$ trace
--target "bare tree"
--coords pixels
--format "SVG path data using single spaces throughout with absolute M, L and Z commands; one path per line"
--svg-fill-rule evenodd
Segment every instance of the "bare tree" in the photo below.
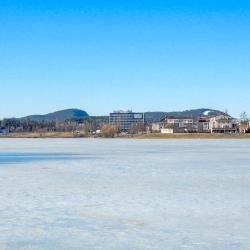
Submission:
M 246 112 L 242 112 L 240 115 L 240 120 L 243 121 L 247 121 L 248 119 L 247 113 Z
M 115 133 L 116 135 L 118 131 L 118 127 L 114 125 L 108 124 L 104 124 L 101 128 L 101 135 L 104 137 L 114 137 L 115 135 Z
M 240 115 L 240 123 L 239 128 L 241 133 L 246 133 L 246 132 L 249 128 L 249 126 L 248 117 L 246 112 L 242 112 Z

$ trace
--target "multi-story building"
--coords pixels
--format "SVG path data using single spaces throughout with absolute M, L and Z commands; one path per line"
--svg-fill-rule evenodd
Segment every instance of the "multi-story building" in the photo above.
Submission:
M 113 125 L 116 125 L 120 131 L 128 131 L 133 125 L 138 124 L 144 123 L 144 113 L 137 112 L 133 112 L 130 110 L 126 111 L 115 111 L 112 113 L 110 113 L 109 119 L 109 123 Z
M 229 115 L 225 114 L 215 116 L 211 116 L 205 115 L 200 117 L 176 116 L 167 116 L 161 119 L 160 122 L 152 124 L 152 132 L 171 133 L 227 133 L 237 133 L 239 130 L 239 125 L 237 121 Z M 246 125 L 245 132 L 247 128 Z
M 201 116 L 203 117 L 199 117 L 198 122 L 198 132 L 203 133 L 209 133 L 211 132 L 210 127 L 210 117 L 208 116 Z
M 164 130 L 164 123 L 162 122 L 154 122 L 151 124 L 151 128 L 152 132 L 158 133 L 159 131 L 160 133 L 163 128 Z
M 178 128 L 187 127 L 192 127 L 194 123 L 194 121 L 193 117 L 176 116 L 167 116 L 160 121 L 164 122 L 167 126 L 168 125 L 172 127 Z
M 193 132 L 197 130 L 198 126 L 198 122 L 193 117 L 183 116 L 167 116 L 162 119 L 161 119 L 160 123 L 162 124 L 161 129 L 161 133 L 178 133 Z
M 209 128 L 210 128 L 211 133 L 234 133 L 238 132 L 239 128 L 238 122 L 233 118 L 230 116 L 226 114 L 221 114 L 223 115 L 214 116 L 210 118 Z

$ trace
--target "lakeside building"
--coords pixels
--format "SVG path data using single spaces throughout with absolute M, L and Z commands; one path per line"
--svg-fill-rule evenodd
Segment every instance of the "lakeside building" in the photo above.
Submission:
M 162 122 L 153 122 L 151 125 L 151 129 L 153 133 L 156 133 L 161 132 L 162 129 L 164 129 L 164 123 Z
M 138 112 L 132 112 L 132 110 L 128 110 L 126 111 L 118 110 L 120 111 L 115 111 L 109 115 L 109 124 L 114 125 L 118 127 L 119 131 L 128 131 L 133 125 L 140 124 L 144 124 L 144 113 Z
M 199 117 L 198 122 L 198 132 L 203 133 L 208 133 L 212 132 L 210 130 L 210 117 L 208 116 L 201 116 L 203 117 Z
M 239 125 L 237 121 L 233 118 L 230 116 L 226 114 L 222 115 L 215 116 L 210 118 L 209 128 L 210 128 L 211 133 L 235 133 L 239 132 Z
M 161 119 L 160 122 L 152 124 L 152 132 L 169 133 L 235 133 L 239 132 L 239 123 L 235 119 L 230 116 L 226 114 L 220 114 L 222 115 L 212 116 L 205 115 L 201 117 L 175 116 L 167 116 Z
M 197 119 L 194 118 L 190 116 L 166 116 L 160 120 L 160 129 L 161 133 L 187 133 L 196 132 L 198 127 Z

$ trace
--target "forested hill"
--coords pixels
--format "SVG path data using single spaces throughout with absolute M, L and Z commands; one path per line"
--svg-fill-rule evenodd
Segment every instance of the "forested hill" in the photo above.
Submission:
M 81 119 L 89 116 L 87 112 L 79 109 L 66 109 L 64 110 L 58 111 L 51 113 L 50 113 L 43 115 L 32 115 L 20 118 L 20 119 L 25 120 L 27 119 L 37 121 L 47 120 L 48 121 L 57 121 L 55 120 L 62 121 L 72 119 Z
M 201 109 L 195 109 L 182 111 L 166 112 L 145 112 L 145 120 L 148 122 L 158 121 L 165 116 L 173 116 L 171 115 L 178 116 L 188 116 L 197 117 L 205 115 L 213 115 L 226 114 L 223 112 L 218 110 L 208 109 L 203 108 Z

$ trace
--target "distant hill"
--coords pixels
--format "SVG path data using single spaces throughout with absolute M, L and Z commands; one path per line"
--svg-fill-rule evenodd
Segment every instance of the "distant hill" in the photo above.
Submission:
M 76 109 L 66 109 L 64 110 L 58 111 L 56 112 L 43 115 L 32 115 L 20 118 L 18 119 L 24 120 L 28 120 L 26 119 L 37 121 L 43 121 L 41 120 L 50 121 L 55 121 L 74 120 L 78 120 L 85 119 L 98 122 L 98 121 L 107 122 L 108 122 L 108 116 L 97 116 L 95 117 L 89 116 L 87 112 L 82 110 Z M 225 114 L 224 112 L 217 110 L 203 108 L 201 109 L 197 109 L 181 111 L 167 112 L 145 112 L 145 121 L 148 122 L 154 122 L 158 121 L 165 116 L 173 116 L 171 115 L 180 116 L 189 116 L 198 117 L 204 115 L 216 115 Z
M 40 121 L 44 120 L 49 121 L 57 121 L 55 120 L 62 121 L 72 119 L 79 119 L 84 118 L 89 116 L 87 112 L 79 109 L 66 109 L 64 110 L 58 111 L 53 113 L 49 113 L 44 115 L 32 115 L 20 118 L 20 119 L 25 120 L 30 119 L 28 120 Z
M 158 121 L 165 116 L 173 116 L 171 115 L 178 116 L 187 116 L 198 117 L 204 115 L 215 115 L 226 114 L 223 112 L 218 110 L 208 109 L 203 108 L 201 109 L 197 109 L 181 111 L 169 112 L 145 112 L 145 119 L 147 122 L 151 122 Z

